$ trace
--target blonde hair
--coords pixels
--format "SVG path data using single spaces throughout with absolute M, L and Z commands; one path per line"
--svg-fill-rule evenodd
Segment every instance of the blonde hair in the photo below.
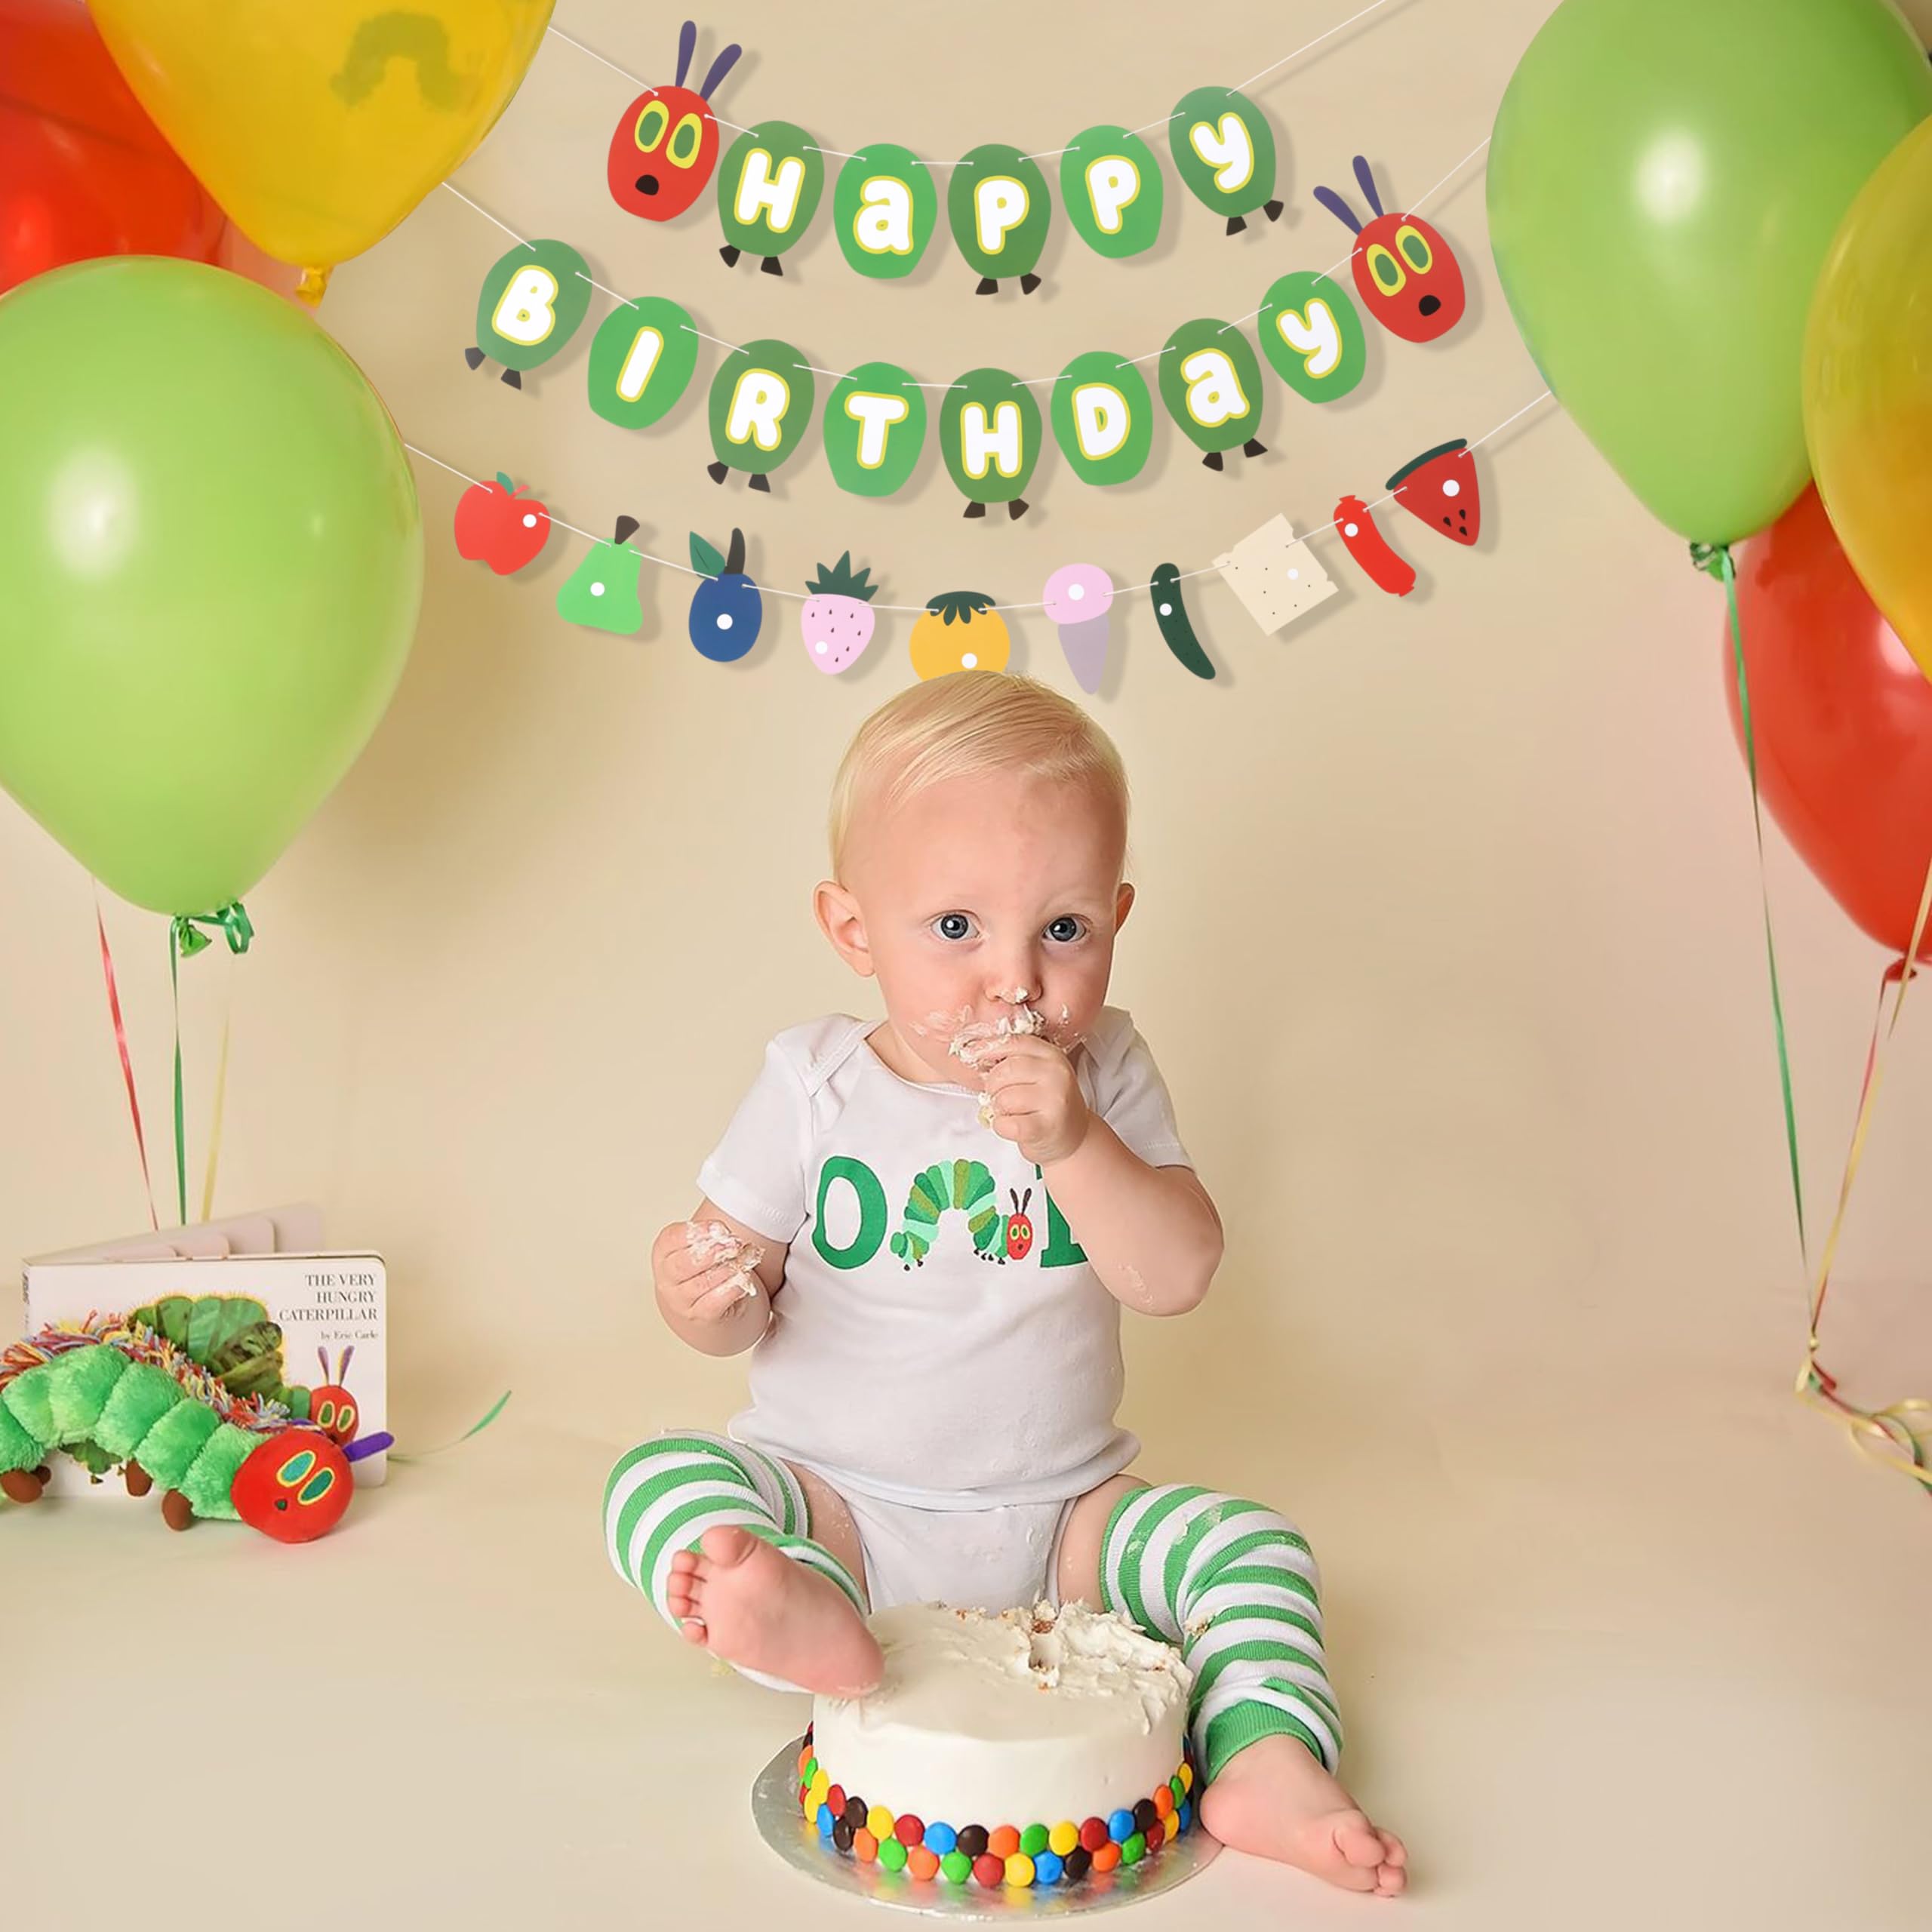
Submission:
M 860 808 L 896 808 L 937 783 L 998 771 L 1094 786 L 1117 805 L 1124 829 L 1130 804 L 1128 781 L 1118 751 L 1106 732 L 1079 705 L 1035 679 L 1015 674 L 974 669 L 915 684 L 866 718 L 848 748 L 833 781 L 828 829 L 834 878 L 841 879 L 848 841 Z

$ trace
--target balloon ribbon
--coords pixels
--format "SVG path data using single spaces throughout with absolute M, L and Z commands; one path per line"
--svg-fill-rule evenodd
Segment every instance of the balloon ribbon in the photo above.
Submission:
M 98 939 L 110 1014 L 130 1109 L 152 1228 L 158 1232 L 158 1220 L 153 1197 L 151 1174 L 127 1033 L 118 993 L 117 981 L 97 884 L 95 895 Z
M 169 924 L 170 969 L 174 1023 L 173 1104 L 179 1224 L 187 1224 L 187 1193 L 185 1138 L 185 1115 L 179 989 L 179 961 L 202 952 L 211 943 L 213 931 L 223 934 L 232 955 L 247 952 L 254 937 L 254 928 L 242 905 L 238 900 L 211 913 L 177 915 Z M 216 1140 L 211 1144 L 211 1163 L 217 1151 L 220 1104 L 218 1098 L 216 1111 Z M 225 1033 L 223 1061 L 224 1078 L 226 1055 Z
M 1932 909 L 1932 863 L 1929 863 L 1911 937 L 1904 955 L 1887 970 L 1881 983 L 1853 1134 L 1835 1210 L 1810 1290 L 1805 1352 L 1797 1378 L 1795 1393 L 1845 1427 L 1854 1446 L 1867 1455 L 1915 1478 L 1932 1495 L 1932 1467 L 1927 1465 L 1924 1437 L 1932 1435 L 1932 1401 L 1909 1398 L 1875 1411 L 1860 1409 L 1839 1395 L 1836 1380 L 1818 1359 L 1820 1321 L 1852 1190 L 1863 1156 L 1884 1069 L 1884 1055 L 1895 1031 Z M 1755 740 L 1733 560 L 1728 546 L 1692 544 L 1691 557 L 1697 567 L 1721 580 L 1726 589 L 1746 764 L 1750 780 L 1770 983 L 1792 1189 L 1801 1258 L 1810 1275 L 1787 1041 L 1771 923 Z M 1895 987 L 1888 1023 L 1885 1018 L 1885 992 Z

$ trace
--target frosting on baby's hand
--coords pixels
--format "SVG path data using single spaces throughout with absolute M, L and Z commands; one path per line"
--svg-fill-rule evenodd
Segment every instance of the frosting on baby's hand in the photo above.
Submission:
M 736 1287 L 739 1299 L 749 1299 L 758 1292 L 755 1272 L 764 1258 L 764 1250 L 755 1243 L 740 1239 L 721 1222 L 686 1222 L 685 1241 L 693 1258 L 706 1267 L 729 1263 L 737 1263 L 735 1275 L 721 1285 L 720 1291 Z

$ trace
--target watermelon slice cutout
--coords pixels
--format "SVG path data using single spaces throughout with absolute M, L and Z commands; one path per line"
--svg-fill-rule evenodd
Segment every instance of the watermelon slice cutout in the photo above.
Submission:
M 1481 509 L 1478 481 L 1472 454 L 1466 439 L 1457 439 L 1425 451 L 1390 477 L 1386 485 L 1400 505 L 1433 530 L 1466 546 L 1475 545 L 1480 532 Z

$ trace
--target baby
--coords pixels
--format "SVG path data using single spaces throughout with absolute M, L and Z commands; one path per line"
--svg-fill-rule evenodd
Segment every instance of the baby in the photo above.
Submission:
M 1115 1423 L 1123 1384 L 1119 1312 L 1175 1316 L 1200 1304 L 1223 1252 L 1220 1220 L 1182 1146 L 1161 1075 L 1128 1014 L 1105 1004 L 1115 942 L 1135 899 L 1124 880 L 1128 788 L 1115 747 L 1078 706 L 1027 678 L 970 670 L 908 689 L 862 725 L 835 778 L 831 817 L 832 877 L 816 888 L 817 919 L 841 958 L 880 987 L 882 1020 L 829 1016 L 783 1032 L 698 1179 L 703 1198 L 654 1245 L 657 1302 L 673 1333 L 707 1355 L 749 1351 L 749 1403 L 723 1435 L 691 1430 L 654 1438 L 620 1460 L 605 1493 L 606 1545 L 613 1562 L 685 1635 L 758 1682 L 832 1694 L 858 1695 L 878 1683 L 882 1663 L 865 1613 L 909 1600 L 991 1607 L 1085 1598 L 1181 1647 L 1195 1676 L 1190 1720 L 1205 1828 L 1226 1844 L 1296 1865 L 1349 1889 L 1394 1897 L 1406 1884 L 1404 1847 L 1369 1820 L 1336 1778 L 1342 1733 L 1324 1663 L 1317 1569 L 1304 1540 L 1281 1515 L 1251 1501 L 1128 1472 L 1140 1445 Z

